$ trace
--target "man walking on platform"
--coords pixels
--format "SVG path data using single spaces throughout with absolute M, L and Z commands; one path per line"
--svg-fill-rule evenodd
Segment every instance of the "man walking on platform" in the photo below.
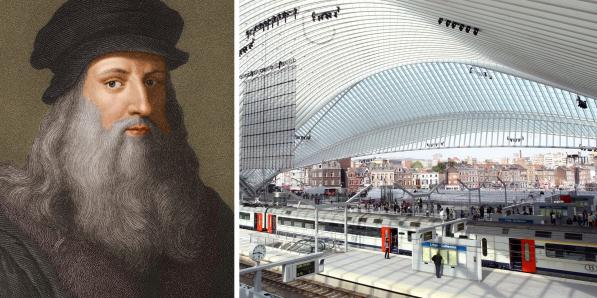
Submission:
M 389 238 L 386 238 L 385 245 L 385 253 L 384 258 L 386 259 L 390 259 L 389 255 L 390 253 L 390 243 Z
M 432 257 L 432 261 L 434 262 L 436 270 L 436 276 L 437 278 L 441 278 L 442 273 L 443 269 L 442 264 L 443 257 L 440 254 L 439 249 L 436 254 Z

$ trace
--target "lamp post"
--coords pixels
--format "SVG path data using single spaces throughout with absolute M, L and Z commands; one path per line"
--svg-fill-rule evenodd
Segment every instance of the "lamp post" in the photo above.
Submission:
M 498 176 L 496 177 L 499 182 L 501 183 L 504 188 L 504 194 L 505 202 L 505 206 L 509 205 L 508 204 L 507 197 L 507 186 L 503 180 L 499 178 L 500 173 L 498 171 Z
M 347 232 L 347 215 L 348 205 L 349 204 L 345 203 L 344 210 L 344 252 L 347 252 L 348 233 Z
M 345 210 L 344 217 L 344 240 L 345 238 L 344 245 L 344 252 L 347 252 L 348 235 L 347 218 L 347 212 L 348 204 L 355 199 L 359 197 L 361 193 L 368 190 L 372 187 L 371 183 L 364 188 L 359 191 L 353 196 L 346 201 L 344 206 Z
M 315 205 L 315 238 L 314 236 L 315 242 L 315 253 L 319 252 L 318 251 L 318 208 L 319 210 L 318 205 Z

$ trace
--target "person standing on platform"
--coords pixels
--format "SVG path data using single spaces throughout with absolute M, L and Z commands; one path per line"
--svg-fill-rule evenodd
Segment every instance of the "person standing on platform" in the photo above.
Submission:
M 389 255 L 390 253 L 390 243 L 389 238 L 386 238 L 385 245 L 385 254 L 384 258 L 386 259 L 390 259 Z
M 443 269 L 442 264 L 443 257 L 440 255 L 439 248 L 437 252 L 432 258 L 432 260 L 435 265 L 436 272 L 436 276 L 437 278 L 441 278 L 442 273 Z

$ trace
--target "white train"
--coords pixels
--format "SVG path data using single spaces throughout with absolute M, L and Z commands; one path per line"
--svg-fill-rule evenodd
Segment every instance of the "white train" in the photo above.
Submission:
M 503 222 L 468 222 L 445 228 L 444 237 L 479 239 L 481 244 L 483 266 L 527 272 L 571 277 L 597 281 L 597 229 L 561 226 L 501 223 Z M 384 251 L 386 240 L 389 236 L 391 253 L 411 255 L 412 249 L 411 237 L 417 229 L 437 225 L 442 222 L 439 218 L 348 212 L 348 245 Z M 261 232 L 311 237 L 314 233 L 314 210 L 288 207 L 240 207 L 240 228 L 256 230 Z M 319 230 L 318 237 L 325 239 L 332 239 L 344 242 L 344 210 L 320 210 L 318 220 Z M 440 226 L 436 233 L 442 234 Z

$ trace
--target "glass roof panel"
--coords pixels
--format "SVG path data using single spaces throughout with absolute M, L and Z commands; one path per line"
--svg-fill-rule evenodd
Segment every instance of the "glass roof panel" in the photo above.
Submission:
M 542 139 L 528 133 L 555 135 L 555 145 L 572 146 L 572 140 L 595 139 L 595 135 L 586 136 L 587 132 L 597 130 L 597 124 L 594 116 L 597 108 L 592 98 L 587 98 L 589 109 L 582 109 L 577 106 L 575 94 L 546 85 L 478 66 L 456 63 L 429 62 L 398 67 L 372 75 L 336 97 L 333 104 L 326 105 L 326 109 L 318 112 L 318 122 L 309 122 L 311 134 L 318 138 L 301 143 L 296 152 L 299 160 L 322 150 L 331 150 L 343 144 L 351 143 L 352 147 L 372 152 L 392 148 L 414 148 L 435 138 L 447 138 L 453 135 L 460 146 L 487 146 L 492 145 L 507 146 L 512 145 L 505 138 L 526 136 L 525 144 L 532 145 L 534 139 Z M 503 139 L 481 133 L 503 131 Z M 380 144 L 367 144 L 366 140 L 375 140 Z M 559 138 L 559 134 L 572 138 Z M 351 139 L 360 141 L 352 144 Z

